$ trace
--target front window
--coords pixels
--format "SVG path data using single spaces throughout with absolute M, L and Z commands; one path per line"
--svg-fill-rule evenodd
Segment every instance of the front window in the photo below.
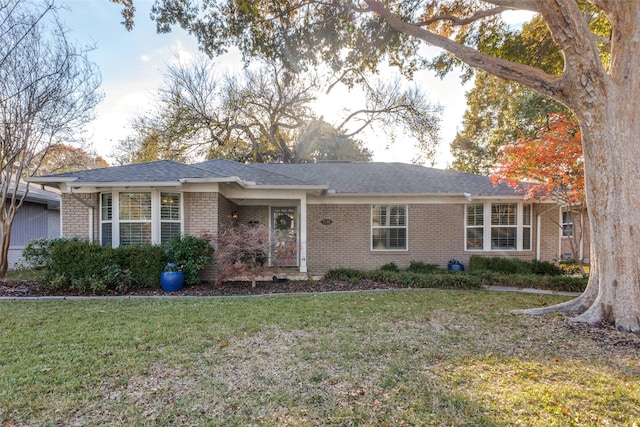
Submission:
M 373 250 L 407 250 L 407 207 L 403 205 L 374 205 L 372 208 L 372 246 Z
M 491 250 L 513 250 L 517 249 L 517 203 L 510 203 L 508 204 L 491 204 Z
M 532 205 L 520 203 L 476 203 L 466 205 L 465 224 L 465 234 L 466 250 L 475 251 L 531 250 L 532 244 Z
M 180 234 L 182 227 L 182 210 L 180 193 L 148 192 L 124 192 L 102 193 L 100 198 L 101 244 L 105 246 L 114 246 L 140 244 L 163 243 Z
M 119 227 L 120 231 L 119 236 L 119 245 L 143 244 L 147 244 L 151 243 L 151 193 L 119 193 L 119 218 L 120 222 Z

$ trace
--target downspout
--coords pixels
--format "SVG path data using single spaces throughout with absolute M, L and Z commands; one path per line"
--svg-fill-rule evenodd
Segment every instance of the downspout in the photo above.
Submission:
M 93 223 L 94 221 L 94 206 L 78 196 L 77 194 L 73 193 L 73 187 L 70 187 L 68 193 L 76 200 L 88 208 L 88 238 L 90 242 L 94 241 Z
M 307 198 L 305 193 L 300 200 L 301 209 L 300 210 L 300 248 L 299 271 L 302 273 L 307 273 Z

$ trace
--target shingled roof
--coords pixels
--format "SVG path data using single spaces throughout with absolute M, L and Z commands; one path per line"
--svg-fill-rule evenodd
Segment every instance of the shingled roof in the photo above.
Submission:
M 493 186 L 488 177 L 401 163 L 324 162 L 318 163 L 292 164 L 277 163 L 263 164 L 245 164 L 223 159 L 218 159 L 191 165 L 187 165 L 167 160 L 155 162 L 73 172 L 42 177 L 33 177 L 29 181 L 37 182 L 56 183 L 69 182 L 73 185 L 83 183 L 107 184 L 144 183 L 175 182 L 193 179 L 198 181 L 236 179 L 248 186 L 273 188 L 282 187 L 292 188 L 319 187 L 325 188 L 331 193 L 341 194 L 438 195 L 471 193 L 475 196 L 515 196 L 515 192 L 505 185 Z

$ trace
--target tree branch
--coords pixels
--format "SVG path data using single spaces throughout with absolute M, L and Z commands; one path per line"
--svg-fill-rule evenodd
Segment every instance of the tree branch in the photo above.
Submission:
M 417 38 L 437 47 L 444 49 L 472 67 L 481 69 L 502 78 L 515 81 L 563 102 L 567 102 L 568 98 L 563 92 L 564 82 L 562 78 L 548 74 L 537 68 L 500 59 L 480 52 L 475 49 L 460 44 L 455 41 L 439 35 L 416 25 L 404 21 L 388 9 L 380 0 L 362 0 L 367 3 L 372 11 L 379 15 L 397 31 Z M 509 1 L 500 2 L 514 4 Z

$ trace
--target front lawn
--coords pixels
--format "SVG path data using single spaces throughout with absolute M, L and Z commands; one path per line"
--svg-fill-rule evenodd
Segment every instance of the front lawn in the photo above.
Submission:
M 227 298 L 141 299 L 65 301 L 0 301 L 0 425 L 292 425 L 329 425 L 566 426 L 633 425 L 640 422 L 640 339 L 636 336 L 568 324 L 560 317 L 530 317 L 510 314 L 511 309 L 544 305 L 561 301 L 564 297 L 473 291 L 401 290 L 339 294 Z

